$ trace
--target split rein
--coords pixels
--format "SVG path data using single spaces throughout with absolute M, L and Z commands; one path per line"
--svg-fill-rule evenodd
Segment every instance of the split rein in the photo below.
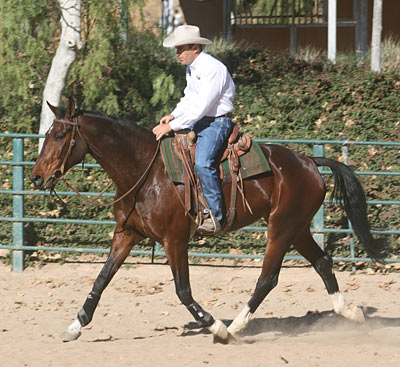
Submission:
M 161 141 L 158 141 L 158 144 L 150 163 L 139 179 L 130 189 L 117 199 L 116 199 L 111 203 L 105 204 L 96 202 L 107 190 L 113 183 L 112 181 L 92 200 L 86 198 L 74 187 L 67 181 L 64 175 L 65 173 L 65 165 L 68 159 L 72 152 L 73 148 L 76 144 L 76 131 L 84 143 L 88 148 L 88 145 L 81 132 L 79 128 L 78 117 L 74 117 L 72 121 L 64 119 L 60 120 L 62 122 L 67 124 L 72 125 L 72 134 L 69 145 L 67 153 L 60 168 L 56 169 L 51 177 L 56 181 L 61 180 L 73 191 L 81 198 L 88 203 L 93 205 L 102 206 L 106 206 L 113 205 L 122 200 L 136 189 L 143 181 L 149 172 L 155 160 L 157 155 L 160 148 Z M 61 202 L 65 204 L 59 197 L 53 187 L 50 192 L 54 192 L 57 197 Z

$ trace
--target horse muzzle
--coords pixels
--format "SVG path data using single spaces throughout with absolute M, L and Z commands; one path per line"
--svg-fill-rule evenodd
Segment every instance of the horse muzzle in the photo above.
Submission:
M 45 182 L 43 176 L 36 174 L 31 177 L 31 180 L 34 185 L 35 189 L 46 189 L 50 188 L 54 186 L 54 180 L 55 182 L 54 176 L 49 177 Z
M 34 185 L 35 189 L 39 189 L 43 187 L 44 181 L 43 177 L 42 176 L 38 174 L 35 174 L 31 176 L 31 181 Z

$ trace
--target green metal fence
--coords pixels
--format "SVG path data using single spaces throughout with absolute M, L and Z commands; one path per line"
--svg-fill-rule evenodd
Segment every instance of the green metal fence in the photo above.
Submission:
M 30 246 L 24 245 L 24 223 L 31 222 L 60 223 L 90 224 L 97 225 L 116 224 L 110 220 L 93 220 L 44 218 L 24 217 L 24 196 L 29 195 L 49 195 L 48 191 L 36 191 L 24 190 L 24 168 L 33 166 L 34 162 L 24 162 L 24 139 L 39 138 L 44 135 L 30 134 L 0 134 L 0 138 L 12 139 L 13 145 L 13 158 L 9 161 L 0 161 L 0 166 L 12 166 L 13 176 L 13 189 L 0 190 L 0 195 L 13 195 L 13 217 L 0 217 L 0 221 L 12 222 L 12 244 L 0 244 L 0 249 L 7 249 L 13 251 L 13 269 L 16 274 L 22 272 L 24 267 L 24 251 L 36 250 L 76 252 L 81 253 L 107 253 L 109 250 L 97 248 Z M 343 135 L 341 140 L 314 140 L 292 139 L 256 139 L 260 142 L 288 144 L 288 143 L 313 145 L 314 156 L 324 157 L 324 148 L 326 144 L 341 145 L 345 163 L 347 164 L 349 151 L 348 150 L 349 145 L 368 145 L 400 147 L 400 142 L 356 141 L 350 141 Z M 320 246 L 324 248 L 324 233 L 343 233 L 353 235 L 350 224 L 348 229 L 324 228 L 324 204 L 317 213 L 314 218 L 312 231 L 315 239 Z M 212 253 L 190 252 L 190 256 L 202 257 L 247 258 L 257 259 L 264 257 L 260 255 L 239 255 Z M 351 235 L 350 244 L 351 256 L 347 257 L 333 258 L 337 260 L 353 262 L 360 261 L 368 261 L 369 259 L 355 257 L 353 237 Z M 372 176 L 382 175 L 389 176 L 400 176 L 400 172 L 380 171 L 356 171 L 356 174 Z M 131 255 L 155 255 L 162 256 L 166 255 L 157 243 L 154 252 L 132 250 Z M 394 200 L 371 200 L 366 203 L 373 205 L 400 205 L 400 201 Z M 400 235 L 400 230 L 373 231 L 373 233 L 387 235 Z M 255 231 L 266 231 L 266 227 L 247 226 L 244 230 Z M 85 192 L 81 195 L 90 196 L 96 196 L 98 192 Z M 58 192 L 58 195 L 77 195 L 72 192 Z M 285 259 L 304 259 L 300 256 L 286 256 Z M 87 164 L 86 167 L 100 167 L 96 164 Z M 400 259 L 387 259 L 388 262 L 400 261 Z M 320 170 L 322 174 L 330 174 L 330 171 Z M 105 193 L 104 196 L 115 196 L 110 193 Z M 323 204 L 332 203 L 328 199 Z

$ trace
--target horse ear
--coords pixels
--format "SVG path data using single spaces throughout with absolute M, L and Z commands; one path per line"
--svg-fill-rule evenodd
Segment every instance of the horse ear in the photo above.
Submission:
M 56 107 L 52 105 L 47 101 L 46 102 L 48 106 L 54 114 L 55 115 L 57 116 L 57 111 L 58 111 L 57 107 Z
M 74 97 L 70 97 L 69 99 L 69 103 L 67 108 L 66 111 L 65 117 L 68 119 L 70 119 L 75 115 L 75 111 L 76 105 Z

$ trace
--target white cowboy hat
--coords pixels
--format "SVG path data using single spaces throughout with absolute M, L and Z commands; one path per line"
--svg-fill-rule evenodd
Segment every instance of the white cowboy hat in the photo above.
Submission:
M 199 27 L 190 25 L 181 25 L 174 30 L 173 34 L 169 36 L 164 40 L 163 45 L 165 47 L 174 47 L 182 45 L 191 44 L 211 44 L 212 42 L 211 40 L 201 37 L 200 36 L 200 31 Z

